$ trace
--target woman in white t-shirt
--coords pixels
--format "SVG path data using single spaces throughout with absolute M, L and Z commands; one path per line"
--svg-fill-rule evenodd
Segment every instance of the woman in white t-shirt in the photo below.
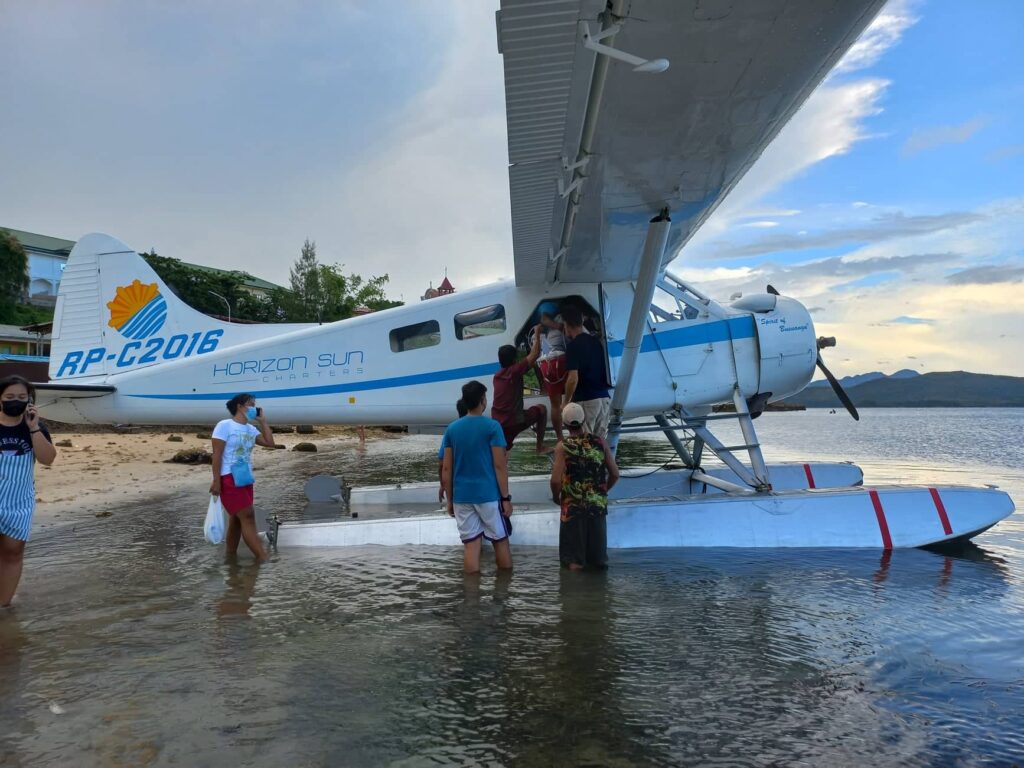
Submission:
M 232 417 L 221 421 L 216 426 L 212 435 L 212 453 L 213 481 L 210 488 L 211 495 L 218 496 L 229 516 L 229 523 L 226 535 L 226 551 L 229 556 L 235 555 L 242 538 L 258 561 L 267 558 L 256 528 L 254 509 L 254 481 L 252 473 L 252 451 L 255 444 L 268 447 L 274 447 L 274 439 L 262 410 L 255 405 L 255 396 L 244 393 L 235 396 L 225 404 Z

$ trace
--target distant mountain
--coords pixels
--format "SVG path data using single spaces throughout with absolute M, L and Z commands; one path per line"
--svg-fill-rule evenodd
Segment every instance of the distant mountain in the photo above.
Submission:
M 868 373 L 844 377 L 839 380 L 845 390 L 870 381 L 881 379 L 893 379 L 910 378 L 922 375 L 911 369 L 903 369 L 889 375 L 877 371 Z M 808 384 L 808 388 L 831 388 L 826 379 L 821 379 Z
M 857 407 L 1024 407 L 1024 378 L 971 373 L 962 371 L 920 374 L 910 371 L 901 371 L 891 376 L 866 374 L 870 379 L 854 385 L 844 384 L 850 377 L 842 380 L 848 395 Z M 782 402 L 802 404 L 809 408 L 842 408 L 832 389 L 825 382 L 825 387 L 810 385 L 802 392 Z

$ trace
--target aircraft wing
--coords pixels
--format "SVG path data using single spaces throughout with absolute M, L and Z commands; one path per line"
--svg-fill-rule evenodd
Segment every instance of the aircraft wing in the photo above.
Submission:
M 673 220 L 664 262 L 670 261 L 721 201 L 879 11 L 883 0 L 504 0 L 498 13 L 498 39 L 504 62 L 512 222 L 516 283 L 524 285 L 562 281 L 585 282 L 635 279 L 648 221 L 666 206 Z M 644 59 L 668 59 L 668 71 L 646 74 L 583 45 L 588 30 L 592 41 Z M 620 23 L 615 35 L 597 41 L 594 37 Z

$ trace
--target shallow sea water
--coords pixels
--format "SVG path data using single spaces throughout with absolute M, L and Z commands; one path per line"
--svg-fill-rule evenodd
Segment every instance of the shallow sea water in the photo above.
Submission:
M 0 765 L 752 765 L 1011 765 L 1024 759 L 1024 525 L 1019 512 L 954 557 L 925 551 L 615 550 L 608 574 L 564 574 L 550 549 L 515 547 L 516 571 L 510 576 L 463 577 L 458 549 L 366 548 L 339 550 L 282 550 L 269 564 L 225 564 L 219 550 L 201 541 L 204 486 L 139 509 L 115 509 L 114 518 L 38 537 L 31 544 L 18 606 L 0 618 Z M 1024 410 L 870 410 L 857 425 L 823 411 L 766 415 L 757 423 L 770 460 L 852 459 L 864 467 L 868 482 L 994 482 L 1024 504 Z M 300 504 L 302 479 L 321 470 L 339 472 L 356 484 L 433 478 L 437 437 L 411 436 L 317 454 L 299 476 L 270 467 L 258 480 L 257 503 L 286 515 Z M 658 441 L 635 440 L 624 447 L 634 460 L 657 465 L 672 455 Z M 526 452 L 515 453 L 514 468 L 534 472 L 545 466 Z

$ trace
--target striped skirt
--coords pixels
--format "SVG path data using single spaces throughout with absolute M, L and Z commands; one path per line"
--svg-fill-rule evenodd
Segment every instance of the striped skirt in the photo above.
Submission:
M 0 453 L 0 534 L 22 541 L 29 540 L 35 501 L 34 476 L 34 456 L 31 452 L 21 455 L 7 455 Z

